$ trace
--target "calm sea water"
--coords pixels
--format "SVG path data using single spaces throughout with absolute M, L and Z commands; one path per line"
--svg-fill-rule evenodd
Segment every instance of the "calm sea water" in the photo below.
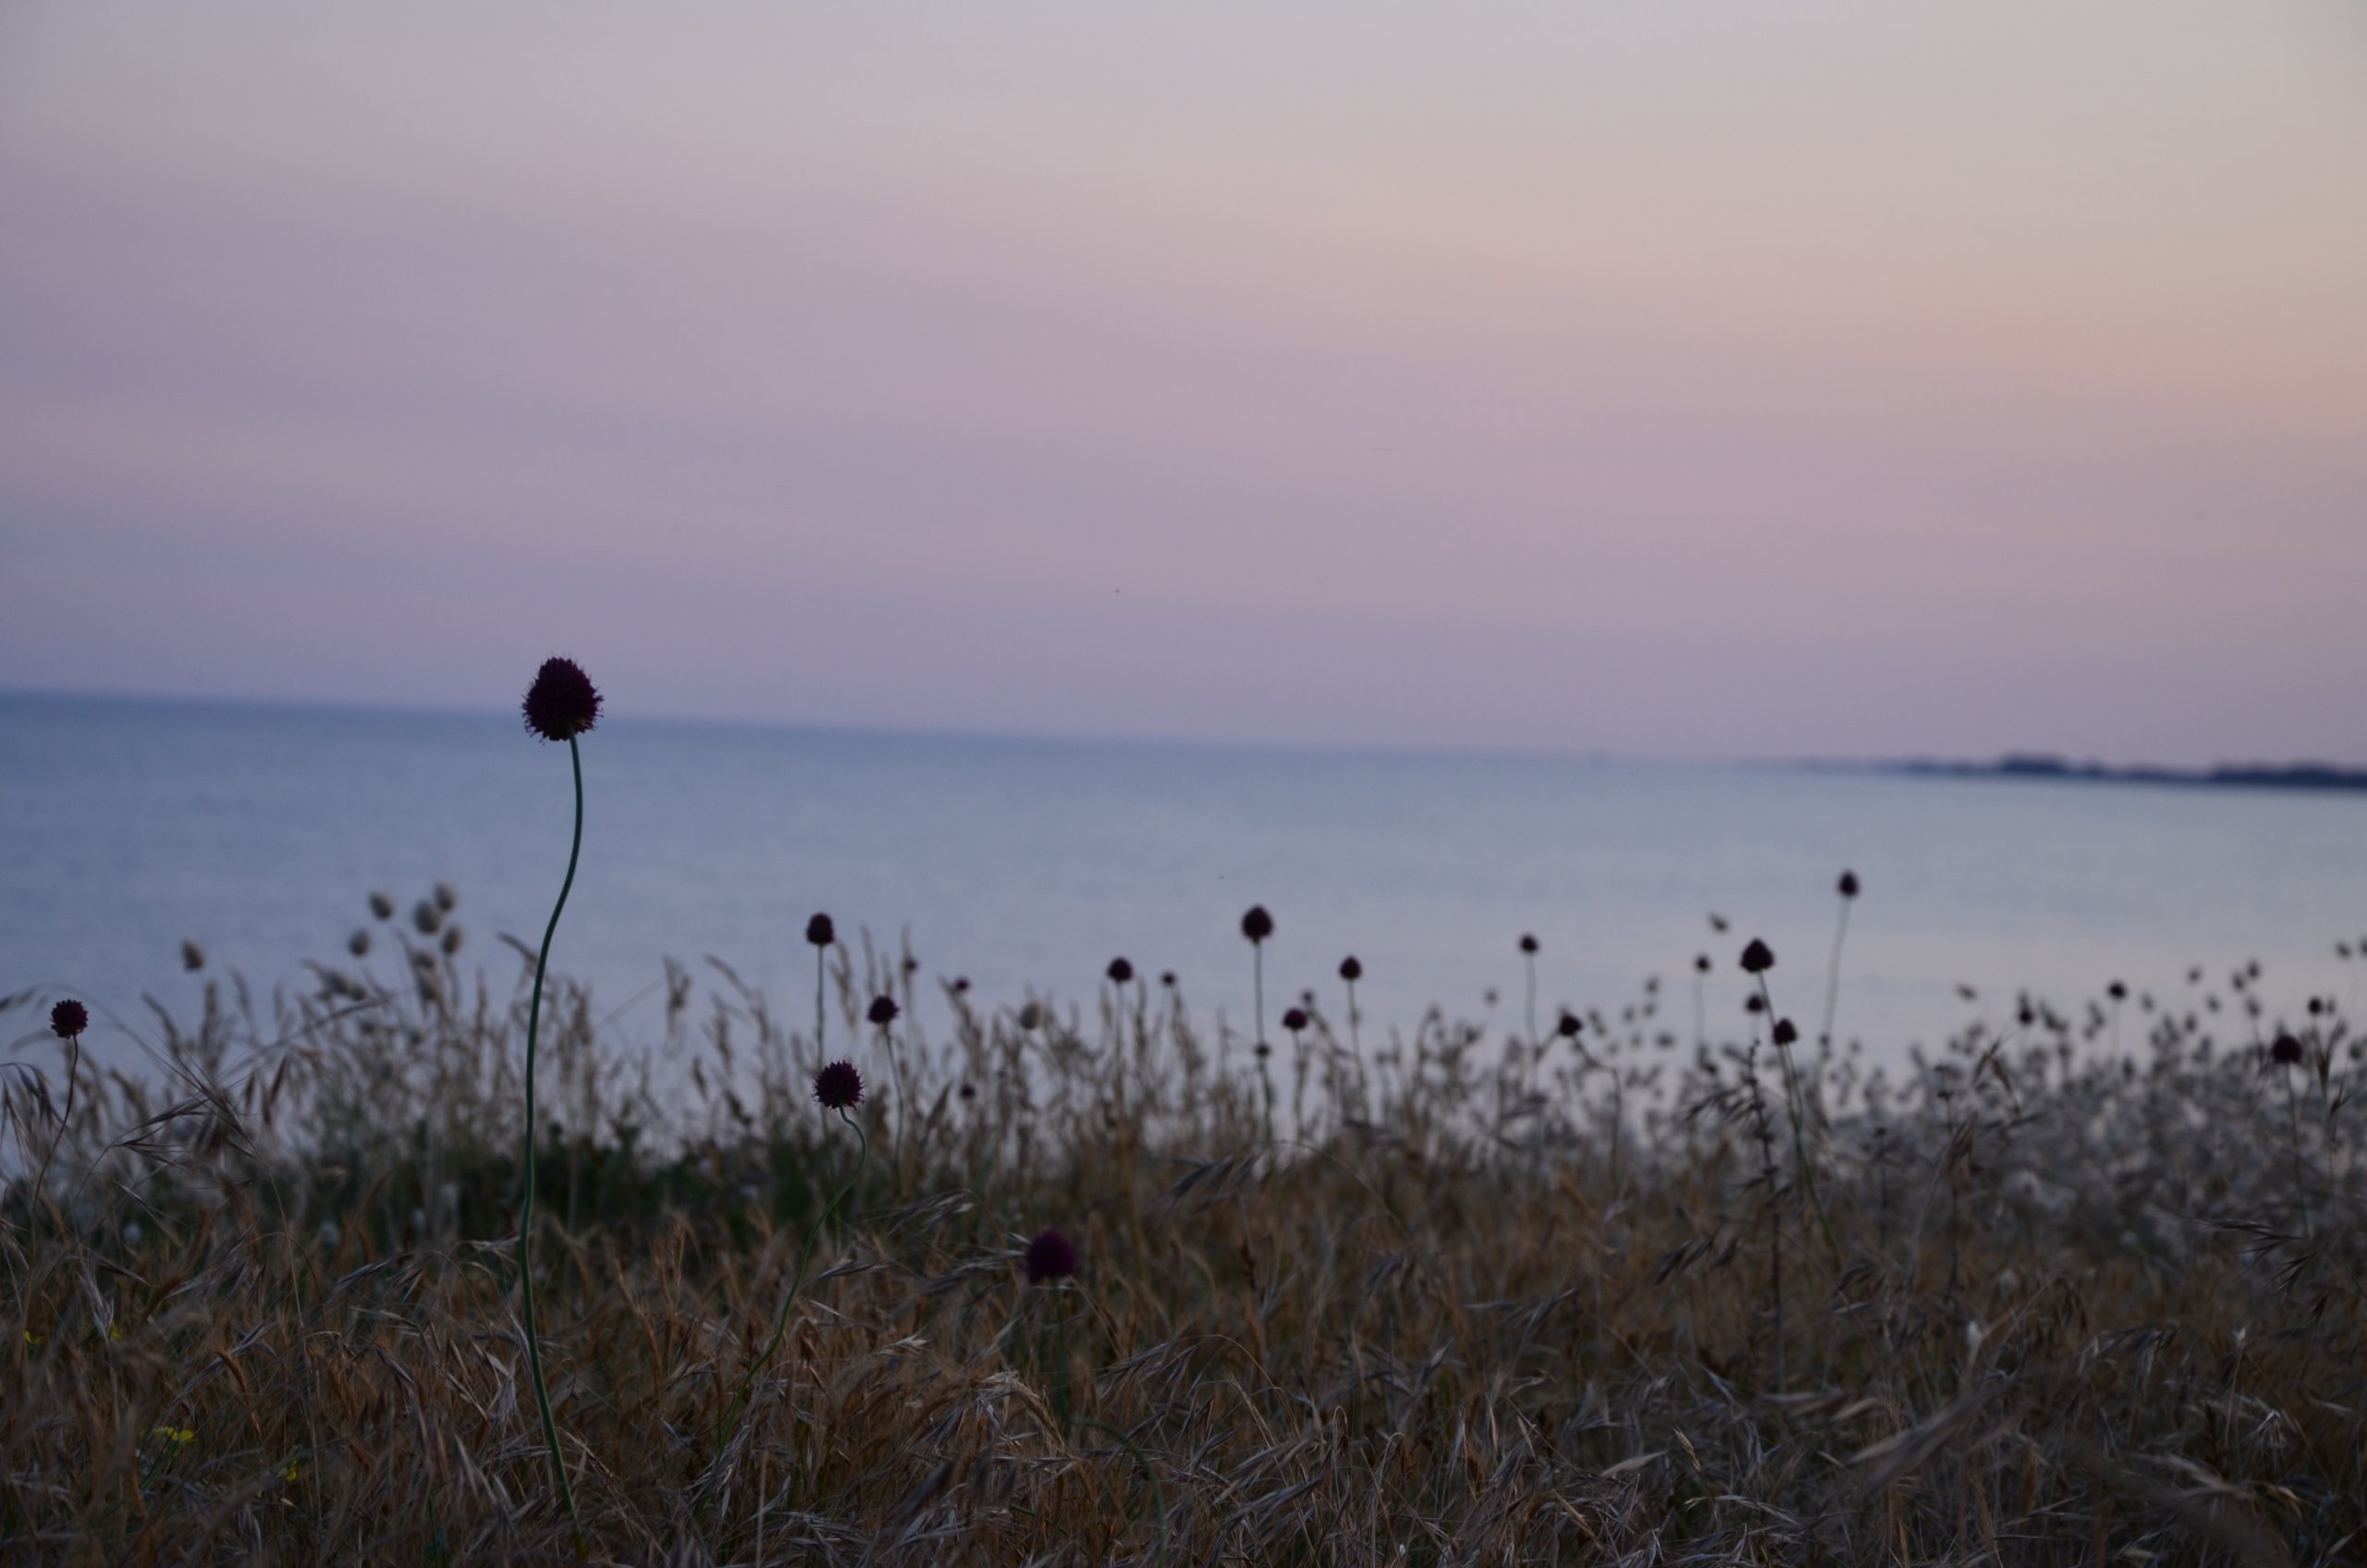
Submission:
M 1666 1021 L 1690 1037 L 1692 959 L 1712 954 L 1711 1020 L 1738 1021 L 1743 989 L 1731 960 L 1752 933 L 1774 945 L 1777 1002 L 1814 1028 L 1844 866 L 1865 881 L 1850 926 L 1838 1032 L 1889 1058 L 1963 1023 L 1962 983 L 1994 1008 L 2025 986 L 2069 1004 L 2112 981 L 2179 995 L 2188 965 L 2263 962 L 2271 1002 L 2293 1010 L 2312 991 L 2350 996 L 2362 966 L 2336 960 L 2334 941 L 2367 936 L 2367 798 L 1471 755 L 1327 753 L 742 728 L 614 719 L 584 742 L 589 815 L 582 869 L 554 963 L 591 980 L 627 1036 L 658 1035 L 660 957 L 718 956 L 771 990 L 793 1018 L 811 982 L 802 925 L 816 909 L 895 942 L 906 932 L 928 976 L 969 975 L 986 999 L 1016 1001 L 1026 986 L 1088 1003 L 1111 956 L 1177 972 L 1196 1011 L 1243 1024 L 1250 1008 L 1249 954 L 1236 924 L 1248 903 L 1266 902 L 1280 926 L 1268 950 L 1269 1010 L 1313 986 L 1335 1007 L 1341 956 L 1362 958 L 1367 1037 L 1437 1003 L 1517 1027 L 1524 1001 L 1519 935 L 1538 935 L 1539 1005 L 1621 1006 L 1655 974 L 1671 988 Z M 410 906 L 439 877 L 457 886 L 471 956 L 508 981 L 516 963 L 493 933 L 536 938 L 566 860 L 570 785 L 565 750 L 533 741 L 512 718 L 6 695 L 0 712 L 0 992 L 36 986 L 92 1003 L 101 1050 L 147 997 L 193 1010 L 202 979 L 180 971 L 184 937 L 261 985 L 301 982 L 303 959 L 337 961 L 375 888 Z M 15 1013 L 9 1039 L 31 1045 L 33 1015 Z

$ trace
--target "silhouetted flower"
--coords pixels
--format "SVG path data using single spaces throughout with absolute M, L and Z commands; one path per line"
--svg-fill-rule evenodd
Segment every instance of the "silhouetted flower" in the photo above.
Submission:
M 1263 905 L 1253 905 L 1242 917 L 1241 929 L 1244 936 L 1254 944 L 1258 944 L 1271 936 L 1274 930 L 1274 921 Z
M 457 892 L 448 882 L 438 881 L 432 889 L 435 901 L 439 909 L 448 913 L 457 906 Z
M 2116 1002 L 2124 1000 L 2128 994 L 2127 987 L 2123 982 L 2116 980 L 2107 985 L 2107 996 Z
M 185 971 L 196 972 L 203 969 L 206 960 L 203 949 L 195 940 L 184 939 L 181 945 L 180 953 Z
M 971 983 L 968 977 L 957 975 L 952 983 L 952 989 L 957 994 L 965 994 L 971 989 Z
M 1107 977 L 1114 984 L 1122 986 L 1131 983 L 1134 976 L 1134 967 L 1128 960 L 1122 956 L 1111 960 L 1107 970 Z
M 1772 1031 L 1773 1041 L 1779 1046 L 1789 1046 L 1797 1042 L 1798 1035 L 1797 1029 L 1791 1020 L 1785 1018 L 1777 1020 Z
M 2304 1047 L 2300 1040 L 2288 1033 L 2279 1035 L 2272 1046 L 2270 1053 L 2273 1061 L 2279 1065 L 2290 1066 L 2300 1063 L 2304 1056 Z
M 867 1011 L 867 1021 L 873 1024 L 884 1026 L 894 1022 L 899 1015 L 900 1008 L 892 998 L 882 995 L 875 997 Z
M 554 657 L 545 660 L 525 696 L 522 706 L 527 729 L 546 741 L 564 741 L 592 730 L 600 714 L 603 700 L 580 666 L 567 658 Z
M 1341 978 L 1345 981 L 1354 982 L 1361 978 L 1363 974 L 1363 967 L 1358 959 L 1352 955 L 1342 960 L 1338 972 Z
M 55 1004 L 50 1016 L 51 1028 L 59 1038 L 71 1040 L 78 1037 L 88 1028 L 89 1017 L 86 1008 L 79 1000 L 66 999 Z
M 431 900 L 422 900 L 415 906 L 411 915 L 413 926 L 422 936 L 432 936 L 439 929 L 443 914 Z
M 371 935 L 365 927 L 353 932 L 347 944 L 350 954 L 358 958 L 366 956 L 370 949 L 372 942 Z
M 374 916 L 383 921 L 392 919 L 396 907 L 393 900 L 386 894 L 374 891 L 369 895 L 369 906 Z
M 1308 1025 L 1308 1015 L 1303 1009 L 1294 1006 L 1285 1011 L 1281 1021 L 1285 1029 L 1294 1033 L 1303 1030 Z
M 1042 1019 L 1042 1010 L 1037 1002 L 1031 999 L 1022 1005 L 1017 1013 L 1016 1018 L 1019 1028 L 1024 1031 L 1033 1031 L 1038 1026 Z
M 832 920 L 828 914 L 818 913 L 810 917 L 805 928 L 805 941 L 818 948 L 827 948 L 835 941 L 835 931 Z
M 863 1096 L 863 1083 L 859 1072 L 851 1062 L 840 1060 L 827 1064 L 816 1075 L 814 1084 L 814 1098 L 827 1109 L 840 1110 L 852 1108 L 860 1103 Z
M 976 1090 L 974 1084 L 964 1080 L 959 1086 L 958 1094 L 960 1098 L 966 1101 L 975 1098 Z
M 1560 1036 L 1566 1038 L 1575 1038 L 1581 1031 L 1582 1026 L 1581 1022 L 1574 1013 L 1564 1011 L 1560 1015 L 1557 1024 L 1557 1032 Z
M 1165 987 L 1171 989 L 1178 984 L 1178 978 L 1174 971 L 1170 970 L 1162 972 L 1160 978 L 1160 984 Z
M 1038 1284 L 1073 1276 L 1077 1272 L 1080 1261 L 1075 1247 L 1058 1227 L 1047 1227 L 1030 1240 L 1024 1254 L 1024 1268 L 1030 1283 Z
M 447 927 L 438 945 L 443 952 L 448 956 L 459 954 L 464 941 L 463 927 L 456 921 Z
M 1745 1005 L 1748 1013 L 1756 1014 L 1765 1011 L 1765 1000 L 1760 994 L 1753 992 L 1747 996 Z
M 1846 900 L 1853 900 L 1859 895 L 1860 888 L 1859 880 L 1854 871 L 1846 870 L 1840 876 L 1837 885 L 1837 890 L 1840 896 Z
M 1740 958 L 1739 966 L 1746 974 L 1761 974 L 1774 965 L 1774 955 L 1763 940 L 1753 937 L 1746 947 Z
M 1519 939 L 1518 946 L 1521 952 L 1527 955 L 1535 955 L 1539 950 L 1539 941 L 1533 934 L 1523 934 Z
M 1704 974 L 1711 973 L 1712 966 L 1712 962 L 1710 956 L 1705 953 L 1698 955 L 1695 961 L 1695 968 L 1697 973 Z

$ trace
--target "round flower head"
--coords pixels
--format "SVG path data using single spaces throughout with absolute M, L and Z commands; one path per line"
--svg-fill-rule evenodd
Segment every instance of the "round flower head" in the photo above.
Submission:
M 1712 961 L 1707 953 L 1696 955 L 1695 967 L 1697 973 L 1704 974 L 1711 973 L 1712 966 Z
M 1765 999 L 1756 991 L 1746 996 L 1745 1006 L 1747 1012 L 1756 1015 L 1765 1011 Z
M 385 893 L 374 891 L 369 895 L 369 906 L 374 917 L 383 921 L 391 919 L 397 908 L 392 899 Z
M 1859 880 L 1854 871 L 1844 870 L 1838 880 L 1837 890 L 1840 896 L 1846 900 L 1853 900 L 1858 897 L 1860 890 Z
M 2294 1036 L 2288 1033 L 2279 1035 L 2271 1047 L 2271 1059 L 2278 1065 L 2291 1066 L 2300 1063 L 2305 1054 L 2303 1045 Z
M 892 998 L 882 995 L 875 998 L 869 1006 L 867 1016 L 868 1022 L 876 1025 L 886 1025 L 895 1021 L 901 1009 Z
M 527 729 L 546 741 L 564 741 L 589 731 L 596 725 L 603 700 L 580 666 L 569 658 L 554 657 L 545 660 L 521 704 Z
M 1539 950 L 1538 938 L 1532 934 L 1524 934 L 1519 939 L 1519 950 L 1526 955 L 1535 955 Z
M 1778 1019 L 1772 1033 L 1775 1043 L 1780 1046 L 1789 1046 L 1797 1042 L 1798 1036 L 1797 1027 L 1789 1018 Z
M 965 995 L 971 988 L 971 983 L 966 975 L 957 975 L 951 984 L 951 988 L 956 995 Z
M 1261 1060 L 1270 1058 L 1271 1054 L 1271 1047 L 1268 1042 L 1260 1041 L 1254 1047 L 1254 1055 Z
M 836 940 L 833 922 L 828 914 L 817 913 L 808 920 L 805 929 L 805 941 L 818 948 L 827 948 Z
M 1752 938 L 1741 955 L 1739 967 L 1747 974 L 1760 974 L 1774 966 L 1774 957 L 1771 949 L 1761 939 Z
M 1047 1227 L 1031 1239 L 1023 1256 L 1029 1283 L 1038 1284 L 1073 1276 L 1077 1272 L 1080 1259 L 1074 1246 L 1057 1227 Z
M 864 1085 L 859 1072 L 851 1062 L 840 1060 L 827 1064 L 816 1075 L 814 1085 L 815 1099 L 827 1109 L 840 1110 L 851 1109 L 861 1103 Z
M 1363 966 L 1357 958 L 1352 955 L 1342 960 L 1338 972 L 1342 980 L 1353 983 L 1363 976 Z
M 1308 1025 L 1308 1014 L 1301 1008 L 1294 1006 L 1285 1011 L 1281 1021 L 1285 1029 L 1294 1033 L 1303 1030 Z
M 89 1017 L 86 1008 L 79 1000 L 66 999 L 59 1002 L 53 1008 L 50 1017 L 51 1028 L 59 1038 L 71 1040 L 79 1036 L 88 1028 Z
M 1573 1013 L 1564 1011 L 1560 1016 L 1557 1026 L 1557 1034 L 1565 1038 L 1575 1038 L 1582 1030 L 1581 1021 Z
M 1177 986 L 1178 978 L 1174 971 L 1162 971 L 1160 981 L 1162 986 L 1171 989 Z
M 1253 905 L 1242 917 L 1241 929 L 1244 936 L 1254 944 L 1260 943 L 1271 936 L 1275 928 L 1272 917 L 1263 905 Z
M 1042 1022 L 1042 1009 L 1038 1003 L 1031 999 L 1021 1006 L 1016 1014 L 1017 1026 L 1024 1032 L 1033 1032 Z
M 1128 960 L 1121 956 L 1110 961 L 1106 973 L 1109 979 L 1115 984 L 1122 986 L 1131 982 L 1134 976 L 1134 967 Z

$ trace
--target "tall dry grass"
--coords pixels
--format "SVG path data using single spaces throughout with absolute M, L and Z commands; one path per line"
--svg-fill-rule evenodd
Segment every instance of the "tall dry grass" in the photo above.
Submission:
M 1658 987 L 1540 1044 L 1433 1015 L 1355 1056 L 1316 1013 L 1302 1138 L 1268 1142 L 1264 1081 L 1171 990 L 1103 990 L 1095 1008 L 990 1009 L 950 985 L 950 1035 L 920 1033 L 905 955 L 828 949 L 840 1040 L 865 1072 L 870 1159 L 742 1415 L 726 1412 L 777 1317 L 803 1231 L 854 1159 L 808 1098 L 814 1043 L 735 977 L 668 969 L 661 1031 L 638 1042 L 563 979 L 546 999 L 546 1125 L 538 1170 L 546 1368 L 592 1559 L 748 1563 L 2298 1562 L 2367 1559 L 2367 1380 L 2354 1041 L 2332 1000 L 2275 1002 L 2255 971 L 2198 980 L 2176 998 L 1981 1006 L 1944 1051 L 1884 1076 L 1846 1050 L 1801 1043 L 1788 1076 L 1771 1051 L 1768 1014 L 1664 1019 Z M 33 1047 L 39 996 L 7 999 L 21 1047 L 5 1086 L 13 1149 L 63 1140 L 43 1189 L 17 1163 L 0 1238 L 0 1558 L 80 1563 L 565 1562 L 578 1551 L 544 1466 L 516 1307 L 517 1080 L 523 989 L 465 969 L 424 913 L 291 997 L 213 988 L 199 1018 L 100 1021 L 153 1049 L 148 1071 L 85 1072 L 67 1127 L 57 1058 Z M 1025 1237 L 1052 1223 L 1079 1243 L 1077 1279 L 1031 1287 L 1017 1263 Z M 876 993 L 898 997 L 894 1075 L 864 1011 Z M 2289 1030 L 2306 1060 L 2278 1067 L 2266 1047 Z

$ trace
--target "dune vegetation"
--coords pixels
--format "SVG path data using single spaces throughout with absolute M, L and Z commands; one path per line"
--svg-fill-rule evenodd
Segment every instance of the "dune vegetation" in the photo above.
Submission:
M 535 1179 L 542 1349 L 575 1518 L 548 1474 L 518 1312 L 522 1051 L 533 960 L 466 968 L 448 889 L 401 914 L 390 899 L 300 995 L 210 986 L 202 1016 L 91 1023 L 148 1044 L 146 1071 L 104 1071 L 42 1027 L 48 997 L 16 995 L 9 1078 L 0 1556 L 70 1562 L 2349 1562 L 2367 1551 L 2367 1315 L 2361 1314 L 2356 1044 L 2333 998 L 2274 1003 L 2256 968 L 2197 976 L 2180 997 L 1975 999 L 1947 1050 L 1886 1075 L 1790 1021 L 1791 993 L 1823 1007 L 1826 957 L 1760 970 L 1760 1010 L 1705 1021 L 1684 982 L 1601 1011 L 1491 1030 L 1435 1015 L 1402 1029 L 1348 1018 L 1349 984 L 1294 998 L 1266 1035 L 1204 1025 L 1179 991 L 1119 962 L 1095 998 L 989 1004 L 902 955 L 817 933 L 817 1012 L 669 966 L 659 1037 L 614 1039 L 583 986 L 547 983 Z M 917 1024 L 921 986 L 940 987 L 955 1026 L 935 1038 Z M 1717 977 L 1775 956 L 1727 937 Z

